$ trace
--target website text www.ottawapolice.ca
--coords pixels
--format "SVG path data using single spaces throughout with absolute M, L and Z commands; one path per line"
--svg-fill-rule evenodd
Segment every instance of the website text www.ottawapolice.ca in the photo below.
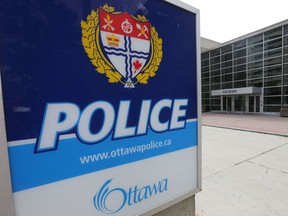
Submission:
M 159 148 L 164 148 L 173 144 L 171 139 L 165 139 L 167 140 L 159 141 L 153 141 L 155 140 L 150 141 L 150 143 L 134 146 L 125 148 L 118 148 L 109 152 L 105 152 L 94 154 L 83 156 L 78 159 L 80 159 L 80 163 L 84 165 L 85 164 L 91 163 L 112 158 L 130 155 L 131 154 L 143 154 L 144 152 Z

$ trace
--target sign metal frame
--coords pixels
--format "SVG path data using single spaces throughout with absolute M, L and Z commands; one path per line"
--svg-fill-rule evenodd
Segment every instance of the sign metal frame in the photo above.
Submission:
M 167 202 L 148 210 L 140 215 L 145 216 L 152 215 L 165 209 L 177 203 L 194 195 L 202 190 L 202 146 L 201 115 L 201 76 L 200 41 L 200 14 L 199 10 L 185 3 L 178 0 L 163 0 L 163 2 L 166 2 L 195 14 L 196 20 L 196 58 L 197 70 L 196 74 L 197 78 L 197 118 L 198 124 L 197 131 L 198 135 L 197 156 L 197 187 L 191 191 Z M 7 216 L 16 216 L 14 208 L 14 201 L 12 192 L 8 153 L 8 146 L 7 142 L 4 112 L 1 79 L 1 72 L 0 74 L 0 201 L 0 214 Z
M 200 43 L 201 45 L 200 30 L 200 11 L 192 6 L 178 0 L 163 0 L 165 1 L 186 10 L 196 15 L 196 37 L 197 61 L 197 109 L 198 119 L 197 117 L 198 123 L 198 143 L 197 147 L 198 151 L 197 160 L 197 167 L 198 169 L 197 173 L 198 177 L 198 187 L 193 190 L 192 191 L 166 203 L 144 214 L 143 215 L 143 216 L 147 216 L 153 214 L 154 214 L 171 206 L 188 198 L 194 195 L 202 190 L 202 131 L 201 127 L 202 123 L 202 116 L 201 85 L 201 50 Z

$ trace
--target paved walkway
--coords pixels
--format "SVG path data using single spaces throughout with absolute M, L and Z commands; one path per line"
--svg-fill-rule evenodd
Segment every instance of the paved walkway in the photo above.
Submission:
M 288 216 L 288 137 L 282 136 L 258 133 L 253 133 L 245 131 L 203 126 L 202 129 L 202 186 L 203 190 L 196 195 L 196 216 Z M 212 125 L 212 121 L 217 125 L 228 127 L 232 126 L 236 128 L 259 130 L 264 128 L 267 131 L 275 133 L 287 133 L 287 123 L 288 119 L 280 119 L 276 117 L 262 116 L 243 116 L 212 114 L 207 113 L 203 117 L 203 123 Z M 278 124 L 283 125 L 278 128 Z M 275 123 L 272 119 L 276 119 Z
M 266 115 L 244 115 L 212 113 L 203 113 L 202 120 L 202 179 L 203 191 L 196 195 L 196 216 L 288 216 L 288 156 L 288 118 Z
M 288 136 L 288 117 L 282 117 L 274 115 L 258 115 L 242 114 L 244 115 L 238 114 L 230 114 L 216 113 L 208 112 L 202 114 L 202 125 L 207 126 L 213 126 L 232 129 L 236 129 L 255 132 L 279 135 L 284 136 Z

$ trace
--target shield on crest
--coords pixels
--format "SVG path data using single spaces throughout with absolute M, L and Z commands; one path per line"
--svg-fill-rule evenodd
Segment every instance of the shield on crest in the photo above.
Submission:
M 107 77 L 109 83 L 119 83 L 123 84 L 125 88 L 135 88 L 135 84 L 148 84 L 148 80 L 156 75 L 162 60 L 163 54 L 162 45 L 163 41 L 159 36 L 155 27 L 151 25 L 145 16 L 137 15 L 135 17 L 126 12 L 116 12 L 114 7 L 112 7 L 106 4 L 95 11 L 93 9 L 87 17 L 87 21 L 81 20 L 82 36 L 82 44 L 84 49 L 92 64 L 96 67 L 96 71 Z
M 151 54 L 150 33 L 150 22 L 141 22 L 135 19 L 126 12 L 121 14 L 111 14 L 100 8 L 99 13 L 99 37 L 102 44 L 102 49 L 106 55 L 106 56 L 109 61 L 113 66 L 122 76 L 125 80 L 125 84 L 124 87 L 129 88 L 134 88 L 133 79 L 140 73 L 147 63 L 149 59 Z

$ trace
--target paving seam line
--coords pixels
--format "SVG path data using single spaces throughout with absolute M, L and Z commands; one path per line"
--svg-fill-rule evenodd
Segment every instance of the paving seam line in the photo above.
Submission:
M 282 147 L 286 145 L 288 145 L 288 143 L 284 143 L 284 144 L 278 146 L 263 152 L 257 155 L 252 157 L 240 162 L 234 164 L 234 166 L 237 166 L 243 163 L 254 159 L 265 154 L 275 150 Z
M 240 128 L 236 128 L 224 126 L 212 125 L 201 124 L 203 125 L 201 126 L 211 127 L 215 127 L 217 128 L 228 129 L 242 131 L 254 133 L 258 133 L 262 134 L 273 135 L 277 136 L 288 137 L 288 134 L 286 134 L 271 132 L 263 131 L 251 130 Z
M 267 169 L 266 174 L 268 173 L 268 170 L 272 170 L 277 171 L 284 174 L 288 174 L 288 172 L 273 168 L 269 167 L 265 166 L 267 165 L 260 164 L 249 160 L 247 161 L 246 162 L 259 166 Z
M 243 163 L 247 162 L 255 164 L 261 166 L 268 168 L 268 167 L 265 166 L 260 164 L 255 163 L 251 161 L 249 160 L 251 160 L 267 153 L 282 147 L 286 145 L 288 145 L 288 141 L 287 143 L 285 143 L 272 149 L 270 149 L 257 155 L 242 161 L 234 164 L 233 166 L 225 168 L 224 169 L 211 174 L 202 178 L 203 179 L 205 179 L 211 176 L 216 175 L 220 173 L 221 173 L 226 170 L 237 166 L 242 164 Z M 284 171 L 285 172 L 278 170 L 276 171 L 282 172 L 286 174 L 288 174 L 288 173 Z M 272 169 L 274 168 L 270 168 L 268 169 Z M 276 170 L 275 168 L 274 170 Z

